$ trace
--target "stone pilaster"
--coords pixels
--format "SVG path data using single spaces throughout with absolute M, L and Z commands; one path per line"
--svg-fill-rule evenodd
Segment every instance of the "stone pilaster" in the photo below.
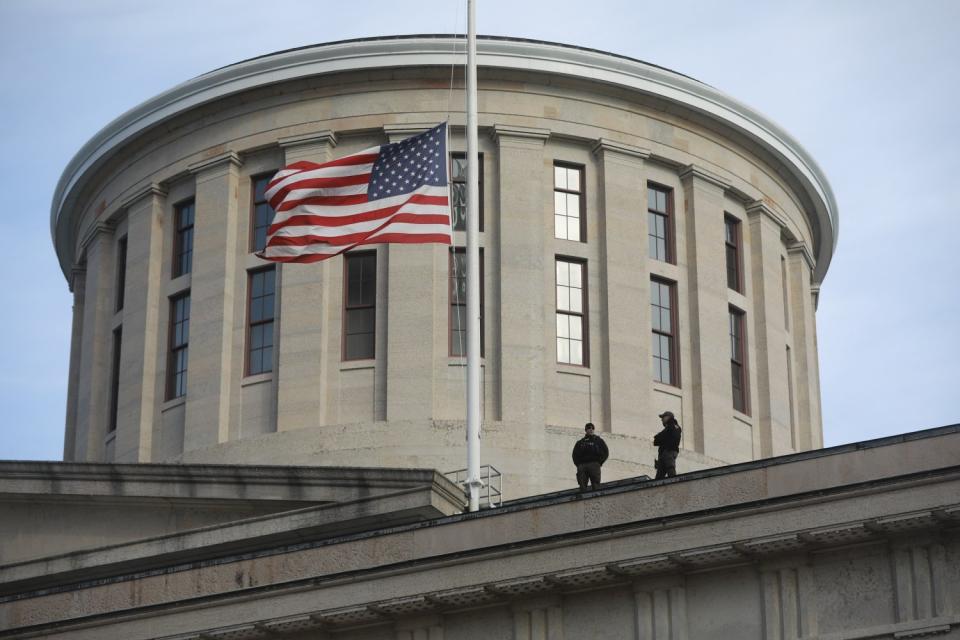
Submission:
M 788 248 L 787 268 L 791 302 L 791 331 L 793 339 L 794 377 L 797 423 L 798 447 L 802 450 L 822 447 L 822 429 L 820 407 L 819 377 L 815 331 L 815 313 L 811 285 L 813 266 L 812 258 L 805 244 L 797 243 Z
M 639 583 L 634 586 L 636 640 L 687 640 L 687 613 L 685 588 L 678 580 L 668 579 L 661 584 L 645 584 Z
M 153 427 L 159 422 L 158 405 L 163 396 L 162 380 L 159 375 L 165 348 L 165 336 L 160 335 L 160 317 L 166 307 L 162 289 L 164 254 L 163 222 L 166 203 L 166 191 L 151 183 L 128 198 L 122 206 L 127 212 L 127 269 L 125 284 L 123 316 L 123 338 L 120 363 L 117 432 L 114 459 L 119 462 L 151 462 Z
M 274 375 L 277 397 L 277 431 L 316 426 L 323 423 L 326 380 L 324 376 L 324 356 L 334 365 L 339 358 L 339 352 L 325 354 L 326 321 L 332 317 L 324 314 L 329 305 L 337 305 L 337 301 L 327 299 L 325 281 L 330 272 L 328 261 L 310 264 L 278 264 L 279 313 L 277 320 L 279 324 L 278 365 Z M 328 130 L 320 133 L 280 140 L 285 153 L 285 164 L 306 160 L 321 163 L 331 160 L 337 141 L 335 135 Z M 319 380 L 321 391 L 315 387 Z
M 244 290 L 243 284 L 238 282 L 237 256 L 239 248 L 237 215 L 240 158 L 233 151 L 190 166 L 196 177 L 193 265 L 191 275 L 191 309 L 184 439 L 184 450 L 189 451 L 226 441 L 230 434 L 230 409 L 232 395 L 239 383 L 242 358 L 235 359 L 235 330 L 242 336 L 242 304 L 237 304 L 236 294 Z
M 800 638 L 816 637 L 817 631 L 817 624 L 814 581 L 812 569 L 807 565 L 770 567 L 761 572 L 761 583 L 763 607 L 764 640 L 796 640 Z
M 942 544 L 935 542 L 931 544 L 910 544 L 903 546 L 897 545 L 892 550 L 892 558 L 897 621 L 899 623 L 939 618 L 954 613 L 955 605 L 949 594 L 949 581 L 947 577 L 946 552 Z
M 105 462 L 104 443 L 108 421 L 109 403 L 110 347 L 112 338 L 110 322 L 112 318 L 113 259 L 112 252 L 113 226 L 103 223 L 95 223 L 81 244 L 81 251 L 86 257 L 86 273 L 83 288 L 84 298 L 80 348 L 79 380 L 76 391 L 76 414 L 74 448 L 74 460 L 86 462 Z
M 403 620 L 396 623 L 394 636 L 396 640 L 444 640 L 444 632 L 442 624 L 442 618 L 439 616 L 421 616 Z
M 755 428 L 760 440 L 760 458 L 790 453 L 793 449 L 789 410 L 789 391 L 787 387 L 786 334 L 781 265 L 781 227 L 774 212 L 762 201 L 750 203 L 747 210 L 750 238 L 750 265 L 744 265 L 752 276 L 752 291 L 755 334 L 752 341 L 755 346 L 756 393 L 752 404 Z
M 501 360 L 499 376 L 502 420 L 530 425 L 530 436 L 534 438 L 546 421 L 543 382 L 548 368 L 556 361 L 550 338 L 555 331 L 547 321 L 553 322 L 553 301 L 544 294 L 554 290 L 554 262 L 545 245 L 545 230 L 553 228 L 550 194 L 543 187 L 550 182 L 546 176 L 552 165 L 544 156 L 544 143 L 549 134 L 548 130 L 495 125 L 492 134 L 498 146 L 499 174 L 499 225 L 498 272 L 502 284 L 499 290 L 501 349 L 512 356 Z
M 646 247 L 647 229 L 643 175 L 644 160 L 650 155 L 648 150 L 601 139 L 594 148 L 601 174 L 600 251 L 602 350 L 605 363 L 604 388 L 605 413 L 610 431 L 637 436 L 639 428 L 649 417 L 650 360 L 649 270 L 645 252 L 637 249 Z M 609 291 L 617 291 L 617 296 L 610 297 Z
M 559 597 L 548 597 L 527 602 L 519 603 L 513 606 L 514 629 L 513 640 L 564 640 L 562 611 Z
M 690 345 L 691 372 L 688 378 L 693 402 L 693 424 L 686 434 L 693 436 L 693 447 L 696 451 L 722 459 L 729 459 L 726 441 L 728 433 L 722 417 L 732 415 L 728 304 L 726 293 L 724 226 L 724 181 L 695 166 L 689 166 L 680 173 L 684 195 L 684 215 L 686 227 L 687 285 L 689 293 L 688 318 L 688 335 L 698 337 Z
M 71 343 L 66 408 L 65 431 L 63 455 L 64 461 L 76 461 L 76 436 L 78 405 L 77 407 L 81 360 L 81 345 L 83 330 L 86 270 L 84 266 L 75 266 L 71 271 L 70 289 L 74 296 L 72 312 Z

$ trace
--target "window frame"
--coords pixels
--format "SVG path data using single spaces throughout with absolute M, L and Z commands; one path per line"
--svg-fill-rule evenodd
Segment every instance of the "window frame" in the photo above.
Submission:
M 174 205 L 173 246 L 173 255 L 171 267 L 171 275 L 173 279 L 192 273 L 192 264 L 196 210 L 195 198 L 191 197 Z M 185 226 L 182 223 L 183 212 L 188 206 L 192 208 L 192 216 L 190 224 Z M 189 232 L 189 251 L 182 251 L 182 238 L 186 232 Z M 185 269 L 181 270 L 183 256 L 189 253 L 189 258 Z
M 256 225 L 257 205 L 262 204 L 266 204 L 271 212 L 265 234 L 264 245 L 266 245 L 266 239 L 269 235 L 269 227 L 272 223 L 275 217 L 276 213 L 269 205 L 269 201 L 265 199 L 261 201 L 256 200 L 256 186 L 258 181 L 262 180 L 266 180 L 268 185 L 270 181 L 277 172 L 277 170 L 272 170 L 250 176 L 250 208 L 248 242 L 248 250 L 252 253 L 263 249 L 256 246 Z
M 733 409 L 746 415 L 750 415 L 750 399 L 747 355 L 746 312 L 732 305 L 729 305 L 729 335 L 731 350 L 730 356 L 731 368 L 731 388 Z M 736 392 L 738 380 L 742 393 L 739 399 L 741 403 L 738 407 L 738 398 Z M 736 342 L 735 328 L 739 331 L 739 343 Z M 739 377 L 734 373 L 739 370 Z
M 457 304 L 454 303 L 455 298 L 454 294 L 456 286 L 455 261 L 455 255 L 465 255 L 465 247 L 451 247 L 448 254 L 448 357 L 466 358 L 466 344 L 462 354 L 454 352 L 453 348 L 455 343 L 454 338 L 455 317 L 454 308 L 460 306 L 465 308 L 468 301 L 464 300 Z M 480 354 L 481 358 L 485 357 L 485 303 L 484 250 L 480 247 L 479 254 L 480 294 Z M 466 327 L 464 326 L 461 331 L 466 335 Z
M 244 375 L 249 376 L 269 373 L 273 373 L 273 364 L 275 344 L 275 329 L 277 297 L 276 293 L 276 280 L 277 272 L 276 265 L 269 265 L 247 271 L 246 321 L 245 346 Z M 261 319 L 255 323 L 252 319 L 253 289 L 253 278 L 267 272 L 272 272 L 274 280 L 274 289 L 273 293 L 274 303 L 268 320 Z M 269 324 L 271 325 L 271 356 L 268 369 L 263 369 L 255 372 L 251 370 L 252 343 L 251 339 L 254 326 Z M 262 346 L 258 349 L 263 350 Z
M 553 165 L 552 177 L 554 200 L 553 214 L 554 222 L 554 239 L 587 244 L 586 203 L 587 194 L 585 180 L 586 176 L 585 165 L 566 161 L 554 160 Z M 580 238 L 577 240 L 572 240 L 568 238 L 561 238 L 556 236 L 556 192 L 568 194 L 574 194 L 579 196 L 579 232 Z M 559 168 L 577 170 L 579 173 L 579 179 L 580 191 L 575 191 L 557 187 L 556 180 L 556 169 Z
M 126 233 L 118 239 L 116 246 L 116 263 L 114 305 L 114 313 L 122 312 L 125 302 L 125 290 L 128 244 L 128 235 Z
M 112 334 L 111 369 L 109 416 L 108 431 L 108 435 L 116 432 L 118 423 L 120 373 L 122 342 L 122 325 L 113 329 Z
M 378 252 L 375 249 L 345 253 L 343 261 L 343 293 L 341 327 L 341 362 L 352 362 L 368 360 L 374 360 L 376 356 L 376 348 L 377 326 L 376 318 L 377 308 L 377 286 Z M 348 357 L 347 350 L 348 324 L 347 320 L 349 311 L 368 308 L 373 309 L 374 325 L 372 334 L 372 355 L 361 357 Z M 374 286 L 373 303 L 349 306 L 349 261 L 361 258 L 373 257 Z
M 187 323 L 186 340 L 181 344 L 175 344 L 176 307 L 177 303 L 185 299 L 189 302 L 191 294 L 190 289 L 169 297 L 169 308 L 166 384 L 165 400 L 169 401 L 184 397 L 186 393 L 186 375 L 189 367 L 185 366 L 182 370 L 176 371 L 175 366 L 177 355 L 180 351 L 186 351 L 185 361 L 189 362 L 189 332 L 190 310 L 183 320 Z M 177 394 L 177 376 L 180 372 L 184 374 L 184 380 L 182 393 Z
M 478 228 L 479 232 L 484 232 L 484 155 L 481 151 L 478 155 L 478 189 L 479 193 L 478 214 Z M 464 201 L 466 206 L 466 169 L 463 171 L 465 176 L 463 180 L 458 180 L 454 179 L 454 160 L 466 160 L 467 152 L 450 152 L 449 157 L 449 172 L 451 184 L 463 184 L 465 192 L 464 197 Z M 464 229 L 457 229 L 455 221 L 453 218 L 453 204 L 451 201 L 451 224 L 454 231 L 466 232 L 466 210 L 464 214 Z
M 654 382 L 680 388 L 681 384 L 681 378 L 679 356 L 679 329 L 678 322 L 679 316 L 677 306 L 678 299 L 676 282 L 668 279 L 656 276 L 650 276 L 651 290 L 654 283 L 667 287 L 668 291 L 670 307 L 670 321 L 672 330 L 669 334 L 653 327 L 653 301 L 650 302 L 651 330 L 652 335 L 666 336 L 668 340 L 670 372 L 670 381 L 665 381 L 653 377 Z M 651 365 L 655 357 L 651 350 Z
M 744 294 L 742 225 L 740 220 L 734 216 L 725 212 L 724 217 L 724 238 L 727 287 L 736 292 Z M 733 268 L 735 272 L 735 286 L 731 286 L 730 278 L 731 274 L 731 251 L 733 255 Z M 728 231 L 731 226 L 733 230 L 733 241 L 728 236 Z
M 589 333 L 589 306 L 588 283 L 588 263 L 587 259 L 566 255 L 556 255 L 554 262 L 554 286 L 555 300 L 554 304 L 555 360 L 558 365 L 571 366 L 589 368 L 590 364 Z M 581 313 L 560 310 L 558 296 L 559 284 L 557 276 L 557 265 L 560 261 L 581 266 L 581 309 Z M 559 314 L 570 316 L 579 316 L 581 320 L 582 363 L 562 362 L 559 356 L 559 342 L 561 338 L 556 331 L 556 319 Z
M 648 258 L 669 264 L 676 264 L 675 217 L 674 188 L 652 181 L 646 181 L 646 196 L 648 223 Z M 654 236 L 649 226 L 650 215 L 660 216 L 664 218 L 664 249 L 665 255 L 663 259 L 653 255 L 649 255 L 649 238 L 659 236 Z M 650 191 L 661 192 L 665 194 L 666 210 L 662 211 L 650 208 Z

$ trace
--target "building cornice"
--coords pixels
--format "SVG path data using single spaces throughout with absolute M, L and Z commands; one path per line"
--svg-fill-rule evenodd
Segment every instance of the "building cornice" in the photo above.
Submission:
M 188 165 L 187 170 L 193 174 L 198 174 L 213 168 L 218 168 L 224 165 L 237 167 L 242 166 L 243 161 L 239 154 L 234 151 L 227 151 L 214 156 Z
M 465 54 L 462 40 L 451 37 L 420 36 L 369 39 L 319 45 L 275 53 L 218 69 L 181 84 L 141 104 L 114 120 L 83 146 L 66 167 L 57 186 L 51 206 L 51 234 L 65 274 L 72 261 L 72 224 L 67 223 L 82 187 L 95 171 L 123 146 L 145 132 L 189 110 L 238 93 L 283 82 L 341 72 L 464 64 Z M 787 132 L 761 114 L 709 86 L 675 72 L 640 61 L 590 49 L 520 39 L 482 38 L 478 40 L 478 66 L 576 78 L 661 97 L 748 137 L 782 163 L 784 172 L 792 176 L 806 193 L 815 210 L 807 213 L 817 221 L 815 282 L 822 282 L 836 244 L 838 217 L 835 199 L 825 176 L 811 156 Z
M 151 182 L 136 190 L 121 202 L 120 209 L 129 209 L 142 199 L 149 197 L 157 197 L 162 198 L 167 196 L 167 189 L 161 185 Z
M 332 148 L 336 147 L 338 143 L 337 135 L 332 130 L 325 130 L 314 133 L 280 138 L 277 143 L 281 148 L 285 149 L 317 144 L 325 144 Z

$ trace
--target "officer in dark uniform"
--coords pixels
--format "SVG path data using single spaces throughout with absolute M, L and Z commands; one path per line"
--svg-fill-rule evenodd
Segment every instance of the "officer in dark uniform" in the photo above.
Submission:
M 682 431 L 672 412 L 667 411 L 659 415 L 664 428 L 654 437 L 653 444 L 658 447 L 658 455 L 655 464 L 657 470 L 656 479 L 667 477 L 672 477 L 676 475 L 676 459 L 678 455 Z
M 593 423 L 586 423 L 585 428 L 585 436 L 576 442 L 572 454 L 572 458 L 577 470 L 576 477 L 581 493 L 585 490 L 589 481 L 593 489 L 598 489 L 601 482 L 601 467 L 608 457 L 609 453 L 607 446 L 601 437 L 596 435 Z

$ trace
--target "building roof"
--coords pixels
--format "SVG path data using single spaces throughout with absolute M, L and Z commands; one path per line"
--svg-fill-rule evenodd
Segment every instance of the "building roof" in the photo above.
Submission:
M 116 151 L 145 132 L 193 108 L 238 93 L 273 84 L 332 73 L 387 68 L 462 65 L 466 56 L 461 37 L 430 35 L 414 35 L 348 40 L 285 50 L 222 67 L 182 83 L 150 99 L 118 117 L 90 139 L 69 162 L 57 185 L 51 205 L 51 233 L 63 273 L 69 274 L 74 262 L 75 225 L 68 222 L 83 186 Z M 678 104 L 749 139 L 782 163 L 782 170 L 799 185 L 812 204 L 811 225 L 816 235 L 814 250 L 816 283 L 823 281 L 836 245 L 839 218 L 835 199 L 825 175 L 807 151 L 783 129 L 763 115 L 706 84 L 676 72 L 632 58 L 586 48 L 519 38 L 479 37 L 477 45 L 478 67 L 519 70 L 571 77 L 657 96 Z

